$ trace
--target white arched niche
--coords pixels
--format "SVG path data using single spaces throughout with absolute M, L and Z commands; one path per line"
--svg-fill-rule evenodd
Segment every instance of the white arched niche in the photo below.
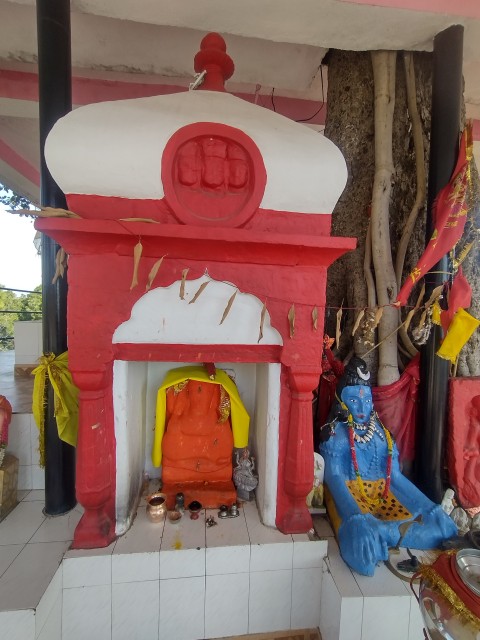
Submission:
M 195 280 L 177 281 L 168 287 L 159 287 L 151 290 L 141 297 L 133 307 L 130 319 L 118 326 L 113 336 L 113 343 L 156 344 L 241 345 L 282 345 L 282 339 L 278 331 L 271 326 L 269 314 L 265 313 L 262 339 L 258 342 L 263 302 L 251 294 L 242 293 L 232 284 L 211 279 L 207 274 Z M 191 363 L 185 362 L 153 362 L 116 360 L 114 364 L 113 397 L 116 451 L 116 534 L 121 535 L 129 528 L 136 509 L 145 474 L 152 478 L 160 477 L 162 469 L 153 467 L 151 460 L 157 391 L 168 370 Z M 278 463 L 279 412 L 280 402 L 280 363 L 223 363 L 215 362 L 216 366 L 225 370 L 234 377 L 241 397 L 251 418 L 249 445 L 256 459 L 256 471 L 259 476 L 256 498 L 263 524 L 275 527 Z M 237 291 L 226 318 L 220 323 L 229 301 Z

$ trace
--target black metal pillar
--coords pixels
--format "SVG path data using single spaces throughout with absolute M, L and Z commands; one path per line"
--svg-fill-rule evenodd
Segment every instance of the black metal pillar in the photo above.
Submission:
M 455 25 L 437 35 L 434 41 L 431 137 L 427 212 L 427 243 L 433 231 L 432 206 L 438 193 L 449 181 L 457 161 L 460 124 L 462 89 L 463 26 Z M 449 362 L 435 355 L 443 336 L 441 327 L 434 325 L 428 341 L 421 351 L 421 370 L 419 432 L 416 466 L 417 485 L 434 501 L 440 503 L 443 493 L 442 472 L 445 428 L 447 408 Z M 425 299 L 428 299 L 433 289 L 445 282 L 449 268 L 449 261 L 447 255 L 435 265 L 425 279 L 426 285 Z
M 71 110 L 71 48 L 70 25 L 70 0 L 37 0 L 38 63 L 41 179 L 41 205 L 46 206 L 66 208 L 65 197 L 47 169 L 44 156 L 44 146 L 47 135 L 57 120 Z M 45 513 L 49 515 L 59 515 L 67 512 L 75 506 L 75 449 L 59 439 L 54 414 L 53 391 L 49 384 L 45 426 Z M 51 284 L 55 271 L 55 257 L 59 246 L 50 238 L 43 233 L 41 247 L 42 263 L 43 352 L 58 355 L 67 349 L 67 317 L 66 313 L 67 285 L 66 277 L 58 279 L 55 285 Z

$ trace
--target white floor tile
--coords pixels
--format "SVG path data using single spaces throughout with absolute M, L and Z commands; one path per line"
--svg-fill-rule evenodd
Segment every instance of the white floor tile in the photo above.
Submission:
M 45 518 L 42 511 L 43 505 L 38 502 L 21 502 L 0 524 L 0 545 L 27 543 L 43 522 Z
M 327 565 L 340 594 L 343 597 L 364 597 L 354 577 L 352 572 L 341 557 L 338 545 L 335 539 L 329 540 L 328 549 Z
M 11 610 L 27 608 L 36 608 L 60 565 L 67 543 L 62 542 L 27 544 L 2 576 L 0 580 L 0 607 L 4 610 Z
M 293 569 L 292 584 L 292 601 L 291 624 L 291 629 L 308 628 L 315 628 L 319 626 L 320 622 L 320 612 L 322 589 L 322 568 L 299 569 Z
M 32 464 L 31 469 L 31 483 L 32 481 L 31 488 L 34 490 L 45 490 L 45 470 L 37 464 Z
M 74 508 L 71 511 L 64 515 L 52 517 L 47 517 L 41 526 L 40 526 L 31 539 L 31 542 L 67 541 L 72 541 L 75 529 L 82 515 L 81 513 Z
M 117 541 L 115 540 L 107 547 L 91 549 L 75 549 L 69 548 L 65 554 L 65 558 L 81 558 L 103 556 L 111 556 L 116 545 Z M 77 505 L 76 509 L 81 511 L 80 505 Z
M 43 489 L 39 490 L 35 489 L 34 491 L 32 488 L 22 500 L 26 502 L 39 501 L 43 503 L 45 502 L 45 490 Z
M 160 572 L 160 568 L 159 551 L 152 553 L 134 553 L 112 554 L 112 584 L 134 582 L 159 580 Z
M 407 583 L 403 581 L 392 573 L 383 562 L 376 566 L 374 577 L 363 576 L 355 572 L 353 574 L 356 581 L 365 597 L 388 596 L 405 596 L 409 595 L 406 589 Z M 392 561 L 393 565 L 396 561 L 394 555 Z
M 238 573 L 238 574 L 206 576 L 205 616 L 205 637 L 212 638 L 234 635 L 243 635 L 248 633 L 249 579 L 249 573 Z
M 37 640 L 62 640 L 62 604 L 63 600 L 62 593 L 60 593 L 55 601 L 44 625 L 37 636 Z
M 32 490 L 24 490 L 26 489 L 18 490 L 17 488 L 17 498 L 18 502 L 25 500 L 25 499 L 31 491 Z
M 408 640 L 417 640 L 418 638 L 422 638 L 423 634 L 424 623 L 420 609 L 419 604 L 416 598 L 412 594 L 410 602 L 410 608 L 409 631 Z
M 313 520 L 313 525 L 316 533 L 321 539 L 334 537 L 334 533 L 329 521 L 326 516 L 314 516 L 312 520 Z
M 11 427 L 9 428 L 8 451 L 18 458 L 20 465 L 24 466 L 31 465 L 32 463 L 30 440 L 30 416 L 27 414 L 13 414 Z
M 139 507 L 132 526 L 123 536 L 119 537 L 115 546 L 114 554 L 125 553 L 158 552 L 160 548 L 163 532 L 164 522 L 156 523 L 152 523 L 147 516 L 145 507 Z
M 320 621 L 319 626 L 322 637 L 322 640 L 339 640 L 340 636 L 340 628 L 341 608 L 342 598 L 338 590 L 331 574 L 328 570 L 324 569 L 322 580 L 322 596 L 320 606 Z M 359 628 L 358 637 L 354 640 L 360 640 L 360 630 Z
M 388 630 L 388 640 L 404 640 L 408 638 L 409 632 L 410 604 L 410 597 L 407 595 L 403 596 L 369 597 L 364 599 L 362 627 L 362 640 L 385 640 L 385 630 Z
M 261 524 L 257 508 L 255 503 L 243 503 L 243 509 L 245 516 L 251 545 L 252 544 L 288 543 L 293 541 L 291 535 L 281 533 L 279 530 L 265 526 Z
M 32 414 L 30 417 L 30 443 L 32 463 L 34 465 L 39 465 L 40 461 L 39 438 L 39 430 L 34 419 Z
M 0 546 L 0 578 L 3 574 L 22 550 L 24 545 L 20 544 L 21 545 L 4 545 Z
M 292 570 L 283 571 L 269 571 L 250 574 L 249 617 L 249 633 L 259 633 L 290 628 L 291 607 Z
M 341 603 L 340 626 L 338 640 L 359 640 L 361 639 L 366 640 L 362 635 L 363 609 L 364 603 L 364 599 L 360 597 L 343 597 Z
M 157 639 L 159 624 L 159 580 L 136 583 L 112 584 L 112 640 L 131 640 L 135 638 L 143 640 Z
M 197 640 L 205 637 L 204 611 L 205 607 L 205 577 L 194 577 L 166 580 L 160 580 L 160 609 L 159 638 L 163 639 L 170 638 L 177 640 Z
M 105 585 L 110 585 L 112 568 L 111 554 L 106 555 L 87 556 L 74 558 L 72 557 L 65 557 L 63 563 L 63 585 L 64 589 Z
M 167 520 L 165 522 L 161 544 L 161 551 L 186 549 L 205 548 L 206 543 L 205 522 L 205 511 L 201 511 L 198 520 L 191 520 L 187 511 L 179 523 L 173 524 Z
M 214 526 L 206 528 L 206 548 L 213 547 L 238 546 L 249 545 L 250 541 L 247 528 L 245 516 L 243 508 L 239 508 L 240 515 L 236 518 L 226 518 L 222 519 L 218 517 L 218 510 L 206 510 L 206 517 L 212 516 L 217 524 Z
M 68 589 L 64 589 L 63 596 L 62 619 L 62 638 L 70 640 L 111 640 L 111 586 L 93 586 Z
M 326 540 L 312 541 L 300 541 L 295 539 L 294 535 L 293 550 L 293 568 L 299 569 L 318 568 L 322 568 L 324 559 L 327 554 L 328 548 L 328 544 Z
M 250 556 L 250 572 L 261 572 L 273 570 L 277 570 L 292 569 L 293 555 L 293 541 L 288 542 L 271 544 L 252 544 Z
M 31 608 L 30 610 L 8 611 L 0 612 L 0 620 L 1 638 L 7 640 L 34 640 L 35 636 L 35 623 L 34 612 Z
M 32 465 L 20 465 L 18 469 L 18 484 L 17 486 L 19 490 L 32 490 Z
M 38 635 L 43 628 L 58 597 L 62 595 L 62 568 L 60 565 L 38 604 L 35 614 L 36 634 Z
M 242 545 L 244 546 L 208 547 L 206 550 L 206 575 L 214 575 L 229 574 L 249 572 L 250 560 L 250 545 Z
M 160 556 L 160 579 L 184 578 L 188 577 L 201 576 L 205 575 L 205 548 L 183 549 L 173 551 L 161 551 Z

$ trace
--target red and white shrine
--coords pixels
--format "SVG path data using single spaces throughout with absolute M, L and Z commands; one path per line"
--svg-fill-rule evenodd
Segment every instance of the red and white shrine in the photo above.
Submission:
M 136 510 L 145 472 L 156 478 L 162 472 L 151 463 L 156 394 L 167 370 L 186 364 L 210 362 L 234 375 L 240 396 L 251 417 L 250 448 L 256 458 L 259 481 L 256 498 L 263 523 L 290 534 L 308 531 L 312 522 L 304 500 L 313 483 L 312 393 L 320 376 L 327 266 L 355 245 L 354 239 L 330 237 L 331 212 L 346 183 L 347 172 L 341 152 L 328 140 L 311 129 L 225 93 L 223 83 L 234 71 L 221 36 L 209 33 L 195 59 L 195 70 L 207 74 L 199 90 L 164 96 L 95 104 L 74 110 L 55 125 L 46 143 L 46 158 L 51 173 L 66 195 L 68 205 L 81 219 L 37 219 L 36 227 L 56 240 L 68 254 L 68 337 L 70 369 L 80 392 L 80 418 L 77 457 L 77 498 L 86 510 L 75 531 L 74 548 L 104 547 L 128 529 Z M 135 246 L 142 245 L 136 285 L 132 282 Z M 154 264 L 163 259 L 150 287 L 147 280 Z M 220 320 L 233 293 L 237 292 L 225 321 Z M 202 284 L 207 284 L 191 305 Z

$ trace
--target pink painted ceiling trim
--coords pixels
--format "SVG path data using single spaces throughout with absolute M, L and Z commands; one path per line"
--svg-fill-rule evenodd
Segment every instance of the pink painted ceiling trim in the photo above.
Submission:
M 39 188 L 40 185 L 40 174 L 38 170 L 20 155 L 11 147 L 0 138 L 0 159 L 2 160 L 17 172 Z
M 426 12 L 438 13 L 476 18 L 480 18 L 480 2 L 477 0 L 457 0 L 453 3 L 452 0 L 340 0 L 343 2 L 366 5 L 401 9 Z
M 78 106 L 106 101 L 137 98 L 176 93 L 187 91 L 185 87 L 174 85 L 155 84 L 126 82 L 80 77 L 72 77 L 72 99 L 74 104 Z M 270 110 L 275 110 L 279 113 L 294 120 L 307 120 L 310 124 L 325 124 L 326 105 L 315 101 L 275 96 L 263 95 L 259 95 L 256 103 Z M 31 101 L 38 101 L 38 76 L 34 73 L 0 69 L 0 97 Z M 251 103 L 255 102 L 255 94 L 234 93 L 239 97 Z

